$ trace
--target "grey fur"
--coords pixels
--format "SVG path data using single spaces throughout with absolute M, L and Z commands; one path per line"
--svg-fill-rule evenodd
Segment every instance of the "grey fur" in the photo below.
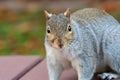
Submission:
M 57 49 L 50 46 L 45 36 L 45 45 L 47 56 L 48 73 L 49 73 L 50 80 L 58 80 L 59 77 L 62 71 L 66 68 L 72 67 L 75 68 L 78 73 L 78 80 L 91 80 L 95 72 L 105 71 L 104 70 L 106 66 L 108 66 L 112 69 L 119 74 L 120 74 L 120 31 L 120 25 L 112 16 L 108 14 L 104 11 L 99 9 L 93 8 L 85 8 L 87 9 L 79 10 L 71 14 L 70 21 L 71 25 L 74 30 L 74 35 L 73 39 L 69 40 L 69 44 L 65 47 L 61 49 Z M 62 28 L 66 26 L 69 20 L 68 19 L 63 17 L 58 17 L 61 19 L 56 18 L 52 20 L 48 21 L 48 23 L 47 24 L 56 26 L 56 28 L 54 26 L 53 29 L 51 30 L 56 29 L 53 31 L 59 32 L 56 34 L 62 33 L 63 35 L 65 31 L 61 31 L 67 29 L 66 28 Z

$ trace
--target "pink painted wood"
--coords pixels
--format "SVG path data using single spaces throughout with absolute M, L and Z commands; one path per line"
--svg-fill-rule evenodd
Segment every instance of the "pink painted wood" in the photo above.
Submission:
M 36 65 L 43 59 L 39 56 L 0 56 L 0 80 L 19 80 L 19 78 L 20 78 L 31 69 L 34 68 L 32 67 Z
M 49 80 L 48 77 L 46 64 L 46 60 L 43 60 L 42 62 L 42 58 L 39 56 L 6 56 L 8 57 L 4 56 L 0 56 L 0 80 Z M 67 70 L 65 70 L 62 74 L 60 78 L 60 80 L 77 80 L 77 74 L 75 70 L 71 69 Z M 101 80 L 99 79 L 95 76 L 96 77 L 92 80 Z M 114 79 L 116 80 L 120 80 L 120 79 Z
M 43 60 L 42 62 L 35 67 L 28 73 L 23 76 L 20 80 L 49 80 L 48 77 L 46 64 L 46 60 Z M 77 80 L 77 74 L 75 70 L 71 69 L 69 70 L 67 70 L 63 72 L 60 78 L 60 80 Z M 93 80 L 100 80 L 96 75 Z M 120 80 L 120 79 L 114 79 L 116 80 Z
M 46 60 L 43 60 L 42 62 L 35 67 L 28 73 L 23 76 L 20 80 L 49 80 L 48 77 L 47 69 L 46 64 Z M 77 74 L 75 70 L 71 69 L 64 71 L 61 76 L 60 79 L 61 80 L 77 80 Z M 100 80 L 96 75 L 93 80 Z M 116 80 L 120 80 L 120 79 L 114 79 Z
M 38 65 L 34 68 L 28 73 L 21 78 L 20 80 L 30 80 L 28 79 L 35 80 L 49 80 L 48 77 L 47 69 L 46 64 L 46 60 L 43 61 Z M 64 71 L 60 78 L 60 80 L 77 80 L 77 76 L 76 72 L 72 69 L 66 71 Z

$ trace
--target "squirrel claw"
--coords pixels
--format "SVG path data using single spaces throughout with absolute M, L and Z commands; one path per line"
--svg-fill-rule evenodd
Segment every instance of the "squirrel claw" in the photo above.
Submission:
M 103 74 L 99 74 L 98 77 L 99 77 L 103 80 L 112 80 L 116 78 L 119 78 L 120 76 L 118 74 L 108 73 L 101 73 Z

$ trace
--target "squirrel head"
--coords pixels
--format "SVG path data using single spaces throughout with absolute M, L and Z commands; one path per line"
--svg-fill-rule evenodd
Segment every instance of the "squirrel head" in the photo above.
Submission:
M 50 45 L 51 46 L 55 48 L 58 48 L 59 49 L 64 47 L 70 44 L 71 40 L 73 39 L 74 31 L 72 25 L 71 27 L 70 18 L 70 9 L 69 8 L 63 13 L 57 14 L 53 14 L 46 12 L 48 11 L 43 11 L 45 12 L 46 20 L 46 39 L 47 41 Z

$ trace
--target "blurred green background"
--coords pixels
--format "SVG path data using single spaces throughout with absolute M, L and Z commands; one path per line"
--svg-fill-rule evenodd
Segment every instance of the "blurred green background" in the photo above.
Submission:
M 67 7 L 71 8 L 71 12 L 76 11 L 74 10 L 81 9 L 87 7 L 95 7 L 104 9 L 109 13 L 115 17 L 119 22 L 120 20 L 120 0 L 81 0 L 0 0 L 0 55 L 40 55 L 45 56 L 44 43 L 45 25 L 45 19 L 44 15 L 43 10 L 47 10 L 55 13 L 64 12 Z

